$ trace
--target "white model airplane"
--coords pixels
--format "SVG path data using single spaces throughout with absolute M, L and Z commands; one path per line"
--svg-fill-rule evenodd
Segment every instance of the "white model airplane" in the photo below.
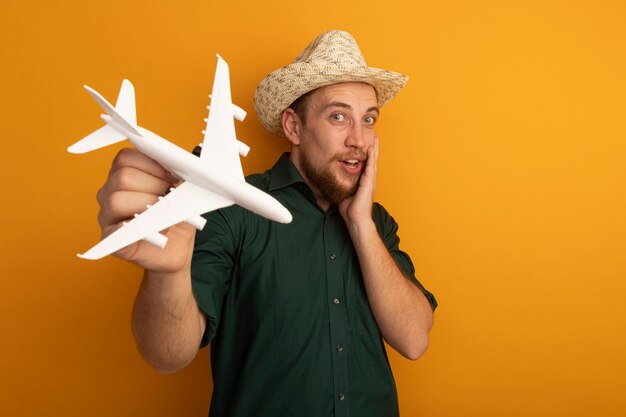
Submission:
M 201 231 L 207 221 L 201 215 L 210 211 L 237 204 L 271 220 L 283 223 L 290 223 L 292 219 L 290 212 L 273 197 L 245 182 L 239 155 L 246 156 L 250 148 L 236 138 L 233 117 L 241 121 L 245 118 L 247 112 L 232 103 L 231 98 L 228 64 L 217 54 L 218 59 L 211 99 L 211 104 L 200 157 L 186 151 L 153 133 L 137 125 L 136 117 L 134 87 L 127 79 L 123 81 L 115 107 L 111 106 L 99 93 L 87 86 L 83 86 L 107 114 L 101 116 L 105 125 L 68 148 L 70 153 L 84 153 L 128 139 L 142 152 L 158 162 L 166 169 L 184 181 L 153 205 L 97 244 L 79 257 L 90 259 L 99 259 L 142 239 L 163 249 L 168 239 L 159 232 L 184 220 Z

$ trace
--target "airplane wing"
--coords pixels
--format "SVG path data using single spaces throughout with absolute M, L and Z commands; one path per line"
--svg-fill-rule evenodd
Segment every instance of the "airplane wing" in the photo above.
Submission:
M 235 107 L 232 102 L 231 96 L 228 64 L 218 55 L 218 59 L 211 98 L 211 104 L 200 157 L 206 164 L 227 175 L 234 178 L 244 180 L 244 175 L 239 155 L 239 143 L 236 137 L 234 121 Z
M 122 227 L 101 241 L 85 253 L 77 256 L 87 259 L 99 259 L 117 251 L 137 241 L 144 239 L 164 247 L 167 239 L 158 232 L 183 221 L 195 222 L 195 225 L 201 224 L 200 229 L 204 224 L 204 220 L 199 216 L 204 213 L 234 204 L 234 201 L 195 185 L 189 182 L 185 182 L 176 188 L 156 203 Z

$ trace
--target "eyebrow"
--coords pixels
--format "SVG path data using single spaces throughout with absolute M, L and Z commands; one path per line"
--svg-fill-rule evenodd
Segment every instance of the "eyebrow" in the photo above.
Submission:
M 350 110 L 352 110 L 352 106 L 346 103 L 340 102 L 330 102 L 323 106 L 321 110 L 322 112 L 332 107 L 339 107 L 344 108 Z M 377 106 L 373 106 L 369 108 L 368 108 L 366 112 L 375 112 L 380 115 L 380 111 Z

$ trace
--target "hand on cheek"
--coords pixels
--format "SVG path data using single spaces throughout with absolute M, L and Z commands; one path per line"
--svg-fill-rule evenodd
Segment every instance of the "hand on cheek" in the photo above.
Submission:
M 375 136 L 373 145 L 367 150 L 368 158 L 364 170 L 360 178 L 359 185 L 356 193 L 351 197 L 345 200 L 340 204 L 339 209 L 341 215 L 347 223 L 356 223 L 364 221 L 371 221 L 371 213 L 376 184 L 377 166 L 377 162 L 379 150 L 379 140 Z

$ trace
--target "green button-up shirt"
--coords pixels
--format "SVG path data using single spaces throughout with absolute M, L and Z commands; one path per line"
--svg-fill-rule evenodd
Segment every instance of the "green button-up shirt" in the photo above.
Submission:
M 289 209 L 294 217 L 291 224 L 275 223 L 236 206 L 209 213 L 203 231 L 197 234 L 192 266 L 193 290 L 199 306 L 206 315 L 207 324 L 203 345 L 211 341 L 211 357 L 214 386 L 210 413 L 212 417 L 257 417 L 264 416 L 323 417 L 327 416 L 380 417 L 398 415 L 397 393 L 381 336 L 369 306 L 357 257 L 343 219 L 335 208 L 323 212 L 310 189 L 285 153 L 270 171 L 248 177 L 248 182 L 269 193 Z M 413 266 L 408 255 L 399 249 L 396 223 L 381 205 L 374 204 L 373 217 L 381 237 L 400 268 L 426 295 L 434 308 L 437 301 L 415 279 Z

